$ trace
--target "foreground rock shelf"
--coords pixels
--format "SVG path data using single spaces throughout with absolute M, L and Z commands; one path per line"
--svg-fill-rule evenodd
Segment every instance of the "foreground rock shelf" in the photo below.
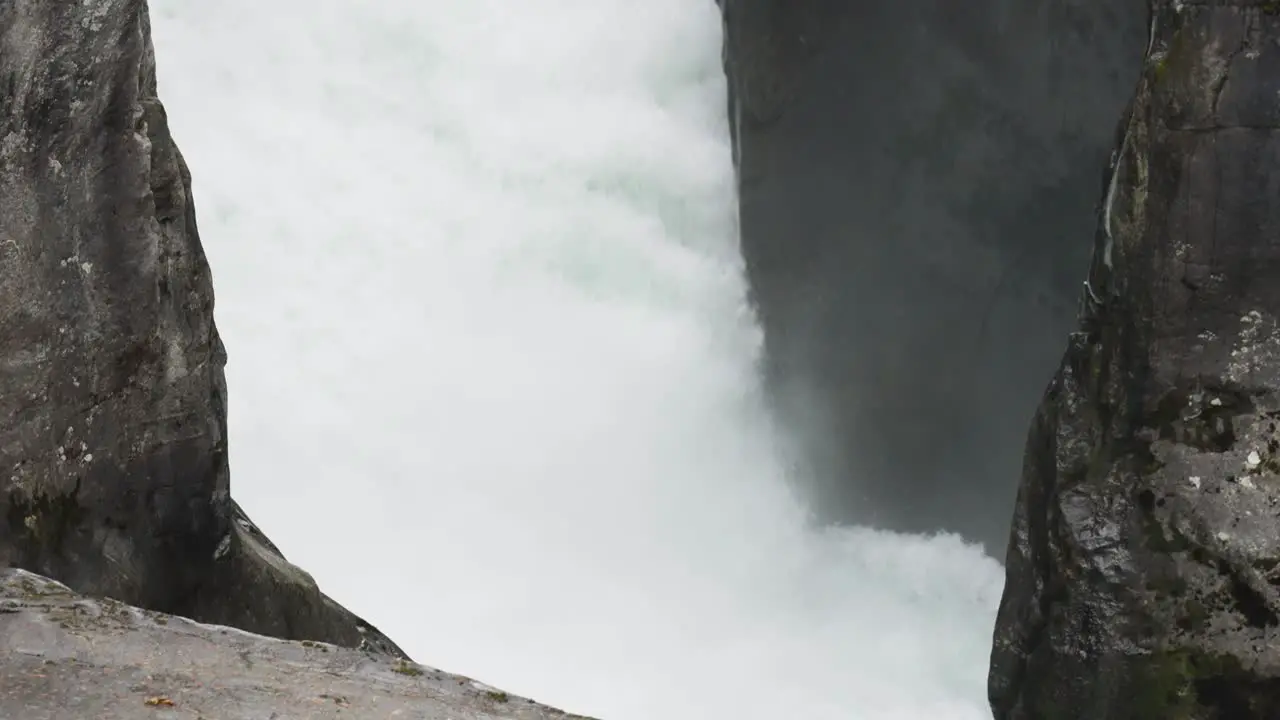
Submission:
M 0 718 L 28 720 L 120 720 L 138 718 L 200 718 L 226 720 L 357 718 L 364 720 L 403 718 L 415 720 L 588 720 L 504 692 L 472 680 L 394 658 L 320 643 L 284 641 L 144 610 L 109 600 L 88 599 L 51 580 L 23 570 L 0 570 L 0 698 Z

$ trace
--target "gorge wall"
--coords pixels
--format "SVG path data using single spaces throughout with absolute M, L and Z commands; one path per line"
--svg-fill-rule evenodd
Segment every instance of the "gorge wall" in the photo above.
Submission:
M 1143 0 L 974 0 L 910 0 L 858 3 L 841 0 L 720 0 L 725 20 L 725 57 L 740 195 L 741 234 L 751 289 L 766 335 L 767 377 L 779 415 L 797 441 L 796 455 L 817 480 L 811 492 L 827 521 L 870 521 L 896 530 L 956 530 L 1003 553 L 1027 423 L 1059 356 L 1075 313 L 1090 246 L 1099 182 L 1120 114 L 1136 83 L 1148 18 Z
M 1035 418 L 1028 441 L 992 655 L 988 692 L 996 720 L 1087 718 L 1094 720 L 1263 720 L 1280 716 L 1280 457 L 1280 96 L 1280 4 L 1255 0 L 1220 0 L 1210 3 L 1152 0 L 1152 36 L 1141 79 L 1115 148 L 1116 164 L 1108 174 L 1089 281 L 1098 299 L 1088 304 Z

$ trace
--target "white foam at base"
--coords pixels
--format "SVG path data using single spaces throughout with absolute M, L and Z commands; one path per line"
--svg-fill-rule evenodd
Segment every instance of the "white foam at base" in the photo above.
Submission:
M 176 138 L 192 168 L 199 223 L 214 273 L 218 322 L 229 350 L 232 491 L 266 533 L 329 592 L 400 642 L 418 661 L 605 720 L 687 719 L 975 720 L 986 717 L 985 673 L 1001 567 L 952 537 L 925 539 L 860 530 L 814 531 L 789 492 L 754 373 L 761 338 L 748 309 L 733 227 L 734 203 L 716 8 L 711 0 L 381 0 L 221 0 L 216 3 L 152 0 L 161 89 Z

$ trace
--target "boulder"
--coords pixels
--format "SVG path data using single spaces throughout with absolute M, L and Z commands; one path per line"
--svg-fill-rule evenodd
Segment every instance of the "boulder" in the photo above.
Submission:
M 170 134 L 156 85 L 155 63 L 145 0 L 9 0 L 0 4 L 0 567 L 21 567 L 61 581 L 75 591 L 268 635 L 368 647 L 403 655 L 385 636 L 322 594 L 308 574 L 289 564 L 229 497 L 224 350 L 214 323 L 212 282 L 197 230 L 190 174 Z
M 873 3 L 838 0 L 721 0 L 725 24 L 724 55 L 739 183 L 741 235 L 751 293 L 765 331 L 767 381 L 780 417 L 794 437 L 797 460 L 816 481 L 810 490 L 823 521 L 867 522 L 906 531 L 953 530 L 999 551 L 1004 545 L 1025 430 L 1073 322 L 1081 275 L 1087 265 L 1098 170 L 1106 163 L 1115 123 L 1136 81 L 1147 26 L 1141 0 L 899 0 Z
M 402 660 L 310 641 L 289 642 L 148 611 L 106 599 L 88 599 L 49 579 L 20 570 L 0 570 L 0 701 L 0 717 L 27 720 L 133 720 L 137 718 L 216 718 L 220 720 L 263 720 L 267 718 L 412 718 L 416 720 L 586 720 L 472 680 Z
M 1280 108 L 1280 4 L 1255 0 L 1222 0 L 1212 3 L 1151 0 L 1152 21 L 1145 63 L 1105 178 L 1098 227 L 1077 329 L 1031 425 L 1007 558 L 1007 580 L 997 619 L 989 680 L 990 703 L 996 720 L 1246 720 L 1280 718 Z

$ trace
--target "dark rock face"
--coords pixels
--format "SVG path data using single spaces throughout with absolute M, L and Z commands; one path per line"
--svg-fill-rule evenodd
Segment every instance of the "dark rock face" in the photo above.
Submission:
M 989 693 L 996 720 L 1074 718 L 1097 720 L 1240 720 L 1280 718 L 1280 354 L 1280 5 L 1246 0 L 1198 3 L 1152 0 L 1152 38 L 1140 84 L 1121 129 L 1113 175 L 1109 175 L 1089 285 L 1097 299 L 1084 302 L 1081 322 L 1032 424 L 1007 561 L 1007 583 L 995 631 Z
M 324 596 L 306 574 L 289 564 L 254 529 L 228 496 L 225 354 L 214 325 L 211 276 L 198 238 L 188 170 L 168 131 L 164 109 L 158 99 L 148 17 L 144 0 L 11 0 L 0 4 L 0 567 L 17 566 L 56 578 L 78 591 L 265 634 L 355 645 L 367 640 L 398 653 L 387 639 Z
M 1070 330 L 1088 252 L 1099 170 L 1105 165 L 1117 118 L 1136 81 L 1146 31 L 1146 12 L 1141 0 L 908 0 L 862 3 L 839 0 L 721 0 L 740 187 L 742 241 L 752 293 L 765 329 L 768 380 L 781 416 L 799 440 L 798 454 L 818 478 L 816 498 L 828 521 L 867 521 L 903 530 L 949 529 L 1003 548 L 1026 425 Z

